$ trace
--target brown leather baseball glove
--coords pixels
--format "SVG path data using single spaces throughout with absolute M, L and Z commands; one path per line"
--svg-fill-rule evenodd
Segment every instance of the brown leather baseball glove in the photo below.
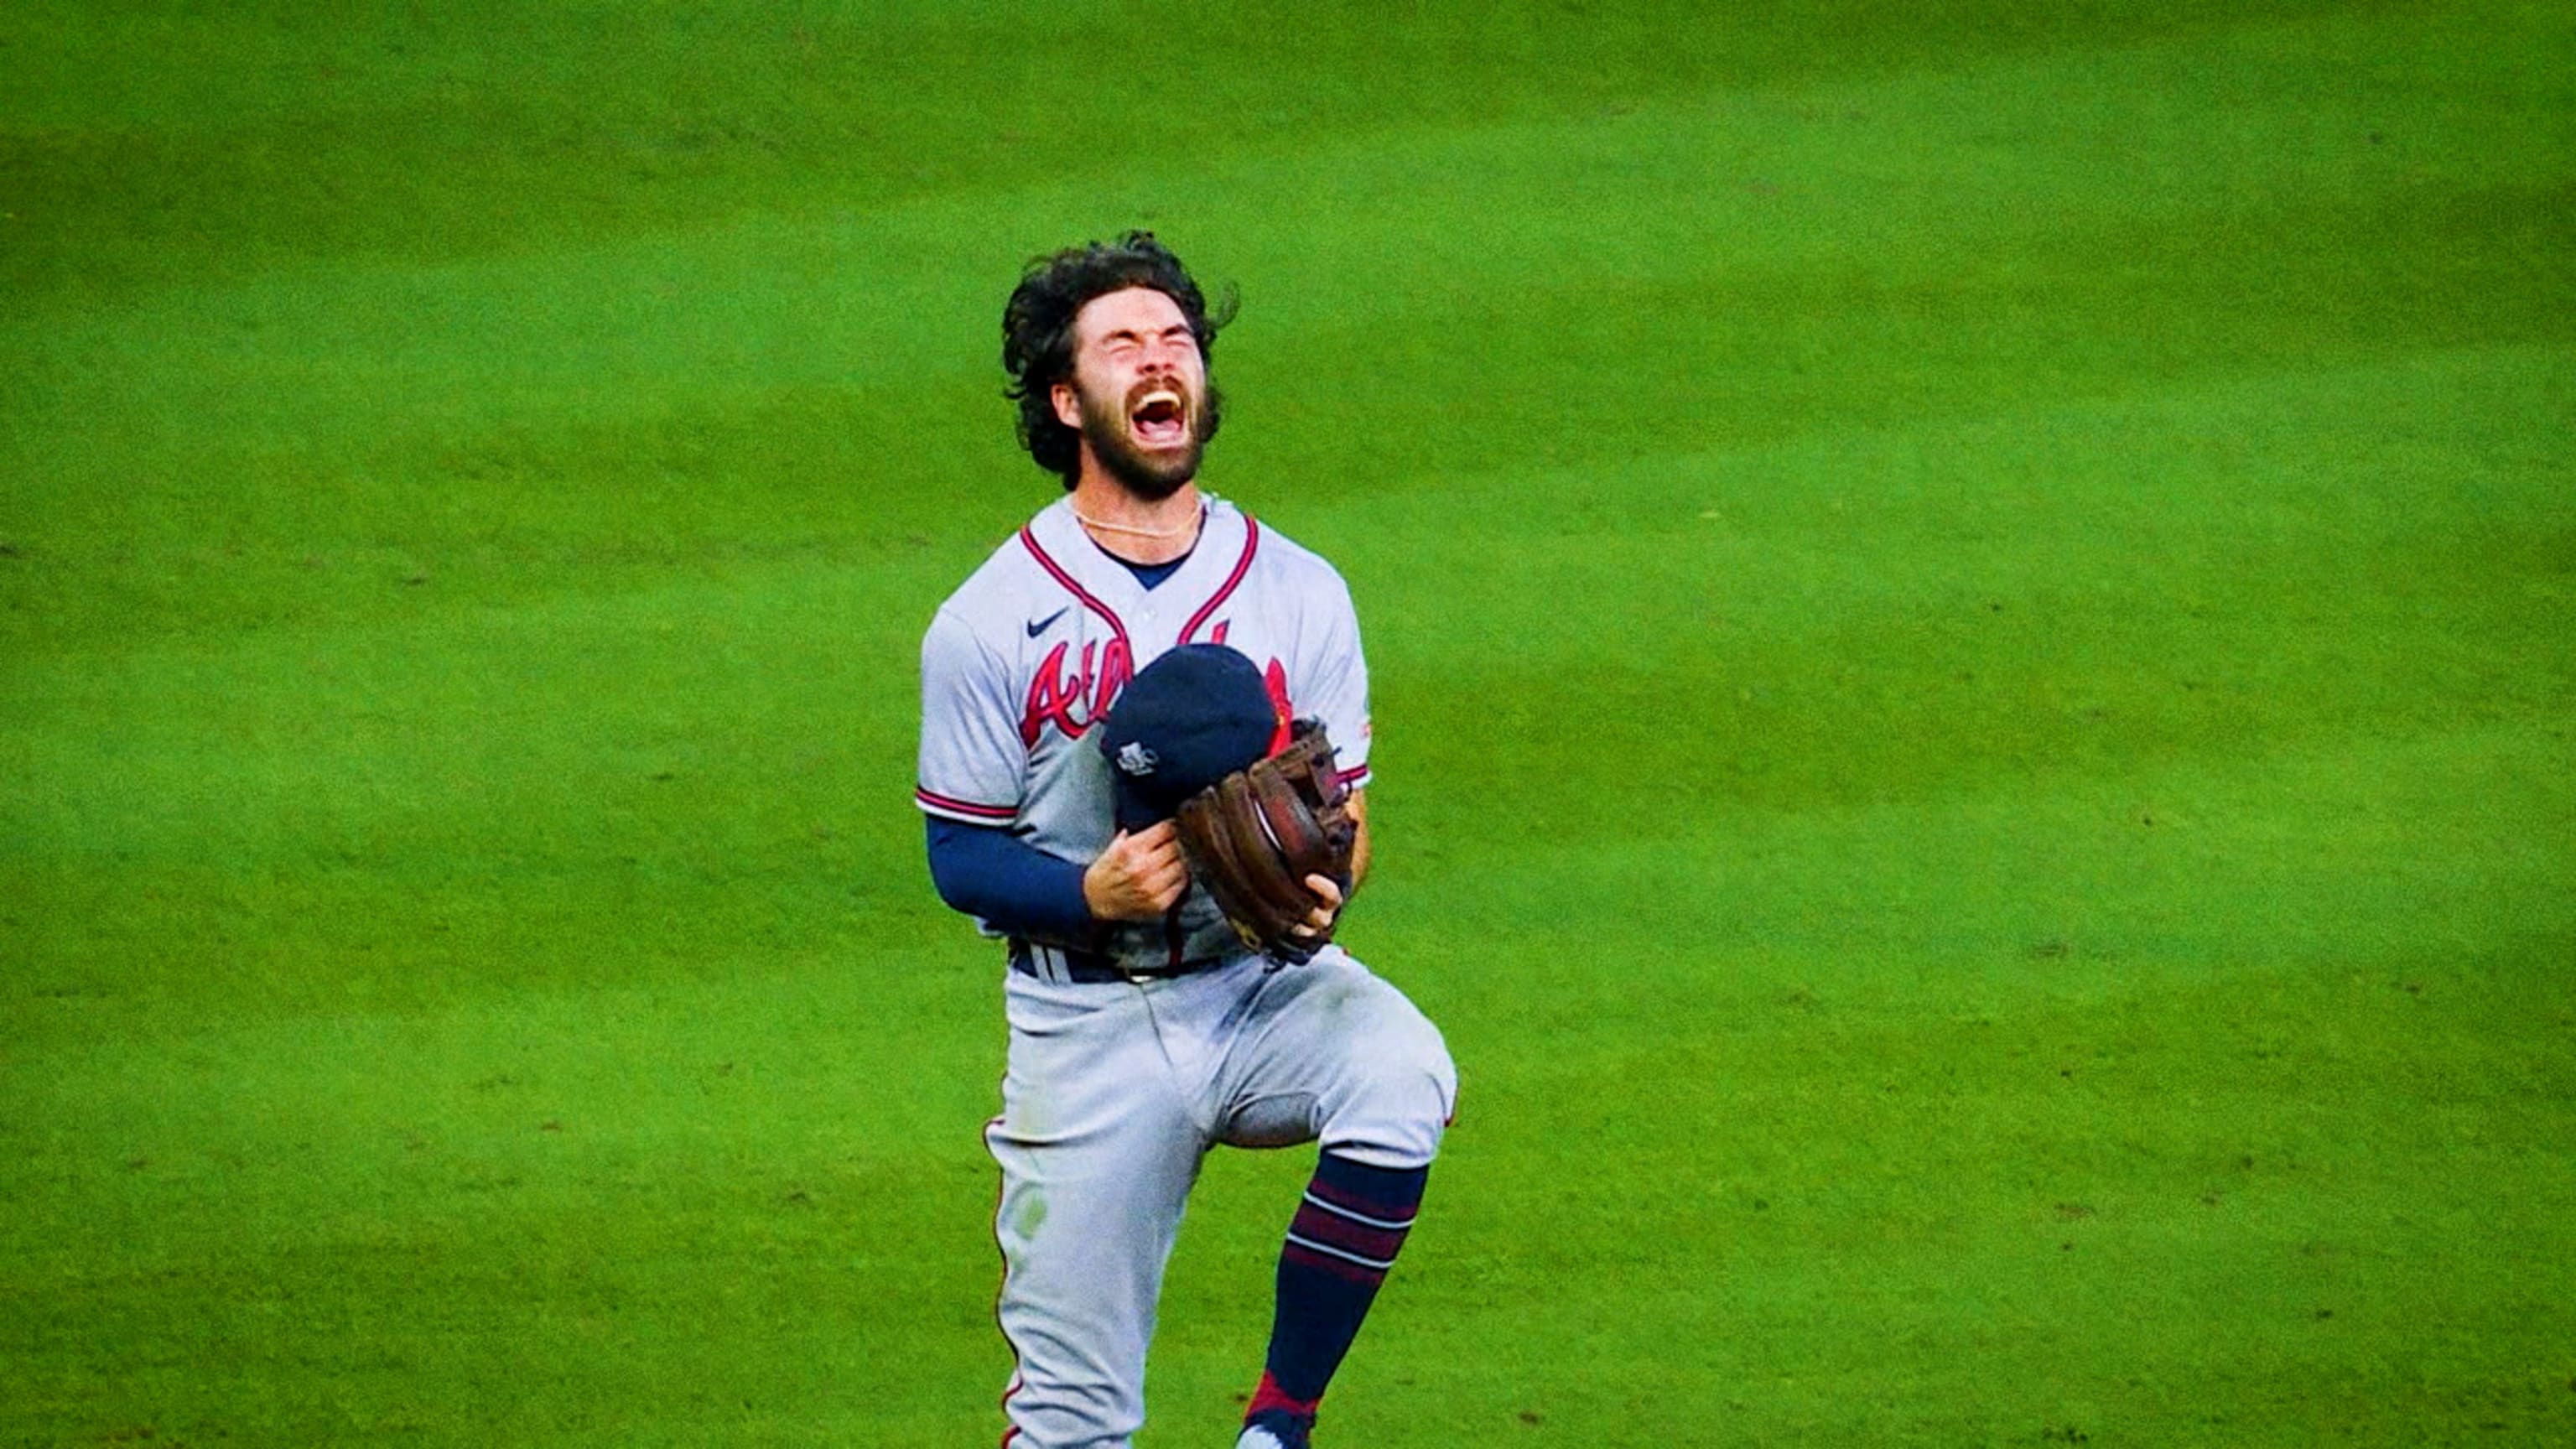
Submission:
M 1299 720 L 1285 749 L 1230 775 L 1180 805 L 1175 824 L 1193 879 L 1204 885 L 1246 944 L 1282 961 L 1302 963 L 1331 938 L 1330 927 L 1315 935 L 1294 932 L 1322 902 L 1304 883 L 1309 874 L 1331 878 L 1347 892 L 1357 831 L 1348 809 L 1348 791 L 1335 770 L 1335 750 L 1319 721 Z

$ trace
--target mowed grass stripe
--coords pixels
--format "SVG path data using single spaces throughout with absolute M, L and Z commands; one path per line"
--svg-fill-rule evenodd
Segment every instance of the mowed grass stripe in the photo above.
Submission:
M 29 1171 L 27 1252 L 63 1232 L 98 1231 L 124 1242 L 126 1270 L 182 1268 L 246 1229 L 288 1229 L 300 1202 L 345 1197 L 351 1206 L 321 1237 L 397 1236 L 411 1212 L 458 1232 L 539 1213 L 617 1217 L 636 1196 L 664 1198 L 675 1215 L 803 1205 L 797 1191 L 852 1200 L 895 1191 L 914 1168 L 962 1169 L 984 1162 L 978 1130 L 989 1104 L 989 969 L 978 970 L 971 1006 L 932 953 L 890 947 L 851 972 L 848 954 L 810 954 L 792 971 L 741 972 L 719 983 L 641 982 L 564 991 L 456 992 L 434 1009 L 395 1012 L 351 1002 L 338 1011 L 205 1022 L 182 1040 L 140 1032 L 95 1037 L 9 1069 L 12 1097 L 28 1114 L 13 1130 Z M 915 983 L 904 1009 L 888 1010 L 881 971 Z M 897 1053 L 920 1059 L 921 1075 L 880 1070 Z M 213 1212 L 171 1213 L 188 1201 Z
M 1674 1025 L 1675 999 L 1766 1016 L 1820 993 L 1855 1011 L 1956 1021 L 2052 999 L 2075 1005 L 2223 979 L 2343 969 L 2395 984 L 2424 971 L 2484 971 L 2499 1044 L 2543 1060 L 2540 1029 L 2576 1015 L 2576 997 L 2545 974 L 2515 974 L 2513 963 L 2548 959 L 2576 941 L 2576 908 L 2558 882 L 2576 838 L 2576 792 L 2556 775 L 2553 745 L 2520 724 L 2391 741 L 2363 737 L 2113 779 L 2042 782 L 1982 797 L 1707 819 L 1693 832 L 1669 822 L 1626 838 L 1542 839 L 1456 865 L 1438 858 L 1390 865 L 1380 904 L 1353 922 L 1360 939 L 1468 1022 L 1503 1040 L 1516 1019 L 1544 1025 L 1553 1039 L 1685 1041 L 1729 1031 L 1717 1020 Z M 1580 1066 L 1515 1058 L 1506 1070 L 1527 1079 L 1581 1073 Z M 1470 954 L 1457 946 L 1449 920 L 1480 945 Z
M 2076 46 L 2220 35 L 2231 26 L 2333 10 L 2311 4 L 2165 6 L 2154 13 L 2037 13 L 2016 6 L 1757 5 L 1715 16 L 1660 4 L 1561 7 L 1530 2 L 1400 17 L 1354 5 L 1231 7 L 1221 15 L 1181 6 L 814 7 L 793 16 L 730 17 L 689 7 L 454 7 L 432 14 L 312 19 L 255 10 L 221 18 L 140 10 L 103 25 L 79 5 L 35 4 L 11 12 L 22 77 L 0 156 L 27 191 L 18 290 L 86 300 L 139 284 L 233 274 L 315 253 L 365 253 L 431 261 L 573 243 L 603 231 L 667 228 L 780 207 L 875 209 L 1002 177 L 1078 175 L 1093 188 L 1170 164 L 1174 123 L 1140 123 L 1139 104 L 1183 104 L 1195 154 L 1361 128 L 1579 114 L 1716 88 L 1770 86 Z M 1126 80 L 1140 34 L 1194 58 L 1185 83 L 1157 87 Z
M 919 827 L 908 803 L 918 614 L 881 608 L 865 574 L 833 564 L 600 599 L 574 595 L 515 610 L 431 611 L 406 624 L 246 635 L 239 644 L 24 671 L 48 723 L 13 734 L 13 750 L 48 788 L 11 801 L 12 886 L 29 909 L 8 916 L 58 1013 L 179 1007 L 181 1023 L 234 1014 L 432 1006 L 456 993 L 525 991 L 543 979 L 609 983 L 660 970 L 727 978 L 812 950 L 859 951 L 878 932 L 937 933 L 944 921 L 919 870 Z
M 2484 728 L 2498 721 L 2563 724 L 2576 688 L 2567 575 L 2576 529 L 2564 468 L 2517 443 L 2529 419 L 2571 414 L 2571 376 L 2555 353 L 2506 348 L 2255 381 L 2124 404 L 2086 403 L 1980 420 L 1554 473 L 1555 489 L 1507 473 L 1466 479 L 1448 493 L 1327 512 L 1354 541 L 1359 597 L 1375 610 L 1382 800 L 1425 813 L 1424 834 L 1485 831 L 1535 798 L 1562 832 L 1668 838 L 1748 809 L 1793 810 L 1968 792 L 2006 794 L 2059 778 L 2134 778 L 2180 759 L 2264 754 L 2321 734 Z M 1498 740 L 1538 741 L 1567 758 L 1620 762 L 1522 782 L 1511 801 L 1437 786 L 1473 773 Z

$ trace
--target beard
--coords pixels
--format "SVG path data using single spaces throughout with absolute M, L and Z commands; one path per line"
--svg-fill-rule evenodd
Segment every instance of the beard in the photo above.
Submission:
M 1082 422 L 1081 435 L 1102 468 L 1128 492 L 1145 502 L 1160 502 L 1194 479 L 1207 441 L 1213 430 L 1214 401 L 1212 388 L 1204 406 L 1177 383 L 1140 383 L 1126 399 L 1097 399 L 1078 390 Z M 1136 398 L 1162 385 L 1181 391 L 1188 438 L 1183 446 L 1147 449 L 1136 443 L 1129 428 Z

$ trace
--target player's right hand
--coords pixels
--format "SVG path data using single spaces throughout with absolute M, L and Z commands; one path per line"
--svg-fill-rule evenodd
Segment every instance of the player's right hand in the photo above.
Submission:
M 1160 919 L 1181 898 L 1188 885 L 1188 876 L 1174 824 L 1166 819 L 1134 834 L 1121 830 L 1085 871 L 1082 890 L 1093 917 L 1105 921 L 1148 921 Z

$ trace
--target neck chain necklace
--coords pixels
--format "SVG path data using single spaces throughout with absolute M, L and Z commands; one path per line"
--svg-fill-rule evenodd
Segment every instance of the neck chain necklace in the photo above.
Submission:
M 1170 528 L 1155 529 L 1110 522 L 1094 518 L 1073 507 L 1072 513 L 1079 523 L 1094 530 L 1154 539 L 1166 539 L 1182 537 L 1195 531 L 1203 520 L 1203 510 L 1194 514 L 1187 523 Z

